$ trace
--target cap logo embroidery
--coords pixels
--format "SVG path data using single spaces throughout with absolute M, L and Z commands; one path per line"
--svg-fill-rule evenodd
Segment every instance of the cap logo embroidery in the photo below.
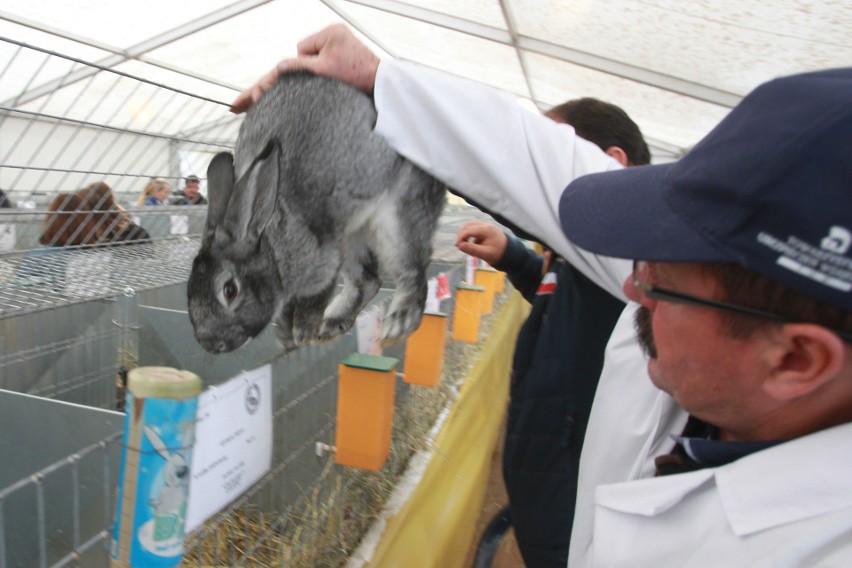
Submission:
M 852 233 L 844 227 L 836 226 L 832 226 L 829 231 L 829 235 L 822 239 L 820 246 L 825 250 L 841 254 L 845 254 L 852 243 Z
M 776 264 L 809 279 L 834 289 L 844 292 L 852 292 L 852 259 L 843 257 L 839 251 L 848 249 L 852 240 L 852 233 L 841 227 L 833 226 L 828 236 L 822 240 L 819 249 L 794 236 L 789 236 L 786 242 L 764 232 L 758 233 L 757 242 L 781 254 L 776 259 Z

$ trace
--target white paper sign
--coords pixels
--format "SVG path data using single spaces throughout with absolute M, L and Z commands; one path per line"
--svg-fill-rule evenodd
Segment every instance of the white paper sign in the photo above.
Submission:
M 380 341 L 380 337 L 383 319 L 383 310 L 378 305 L 374 305 L 359 314 L 356 319 L 355 323 L 358 348 L 358 353 L 382 356 L 382 347 Z
M 427 295 L 425 307 L 425 312 L 439 312 L 441 301 L 438 297 L 437 293 L 438 287 L 438 282 L 437 278 L 430 278 L 427 282 Z
M 187 534 L 196 529 L 206 520 L 226 506 L 270 471 L 272 458 L 272 399 L 271 364 L 243 373 L 221 385 L 208 389 L 200 395 L 196 420 L 195 445 L 193 450 L 186 527 Z
M 185 215 L 170 215 L 170 235 L 185 235 L 189 233 L 189 217 Z
M 13 224 L 0 224 L 0 252 L 9 252 L 15 250 L 16 232 L 16 226 Z
M 475 284 L 475 271 L 479 264 L 479 259 L 472 256 L 468 256 L 466 264 L 466 271 L 465 280 L 468 284 L 473 285 Z

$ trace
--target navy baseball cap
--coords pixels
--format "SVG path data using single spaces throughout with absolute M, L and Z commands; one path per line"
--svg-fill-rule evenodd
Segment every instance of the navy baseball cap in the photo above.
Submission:
M 815 299 L 852 311 L 852 67 L 794 75 L 767 82 L 750 93 L 692 150 L 676 163 L 637 167 L 580 177 L 569 185 L 561 197 L 559 211 L 564 234 L 575 244 L 592 252 L 614 257 L 661 262 L 697 261 L 737 263 Z

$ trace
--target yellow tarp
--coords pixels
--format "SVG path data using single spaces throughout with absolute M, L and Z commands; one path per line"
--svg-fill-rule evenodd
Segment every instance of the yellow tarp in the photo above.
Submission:
M 390 518 L 368 566 L 376 568 L 462 567 L 467 557 L 482 504 L 494 449 L 506 409 L 509 375 L 516 336 L 530 306 L 514 291 L 494 322 L 477 360 L 464 382 L 459 395 L 435 441 L 431 457 L 420 482 L 398 514 Z

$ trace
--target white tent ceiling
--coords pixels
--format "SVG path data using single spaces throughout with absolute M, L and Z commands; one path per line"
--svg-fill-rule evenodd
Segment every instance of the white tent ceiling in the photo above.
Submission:
M 345 21 L 382 56 L 414 61 L 513 92 L 542 109 L 576 96 L 595 96 L 621 105 L 639 123 L 659 159 L 678 155 L 706 134 L 744 94 L 765 80 L 790 73 L 852 64 L 852 0 L 487 0 L 147 0 L 141 3 L 116 0 L 4 0 L 0 12 L 0 36 L 82 59 L 224 102 L 230 102 L 238 90 L 248 85 L 280 59 L 294 54 L 297 41 L 332 22 Z M 14 60 L 13 45 L 0 44 L 0 102 L 15 97 L 37 101 L 56 85 L 49 83 L 69 71 L 44 69 L 35 76 L 22 57 L 15 59 L 15 72 L 2 73 L 7 62 Z M 70 106 L 100 105 L 109 110 L 109 94 L 102 101 L 91 94 L 75 101 L 73 81 L 64 80 L 64 96 L 52 96 L 55 113 Z

